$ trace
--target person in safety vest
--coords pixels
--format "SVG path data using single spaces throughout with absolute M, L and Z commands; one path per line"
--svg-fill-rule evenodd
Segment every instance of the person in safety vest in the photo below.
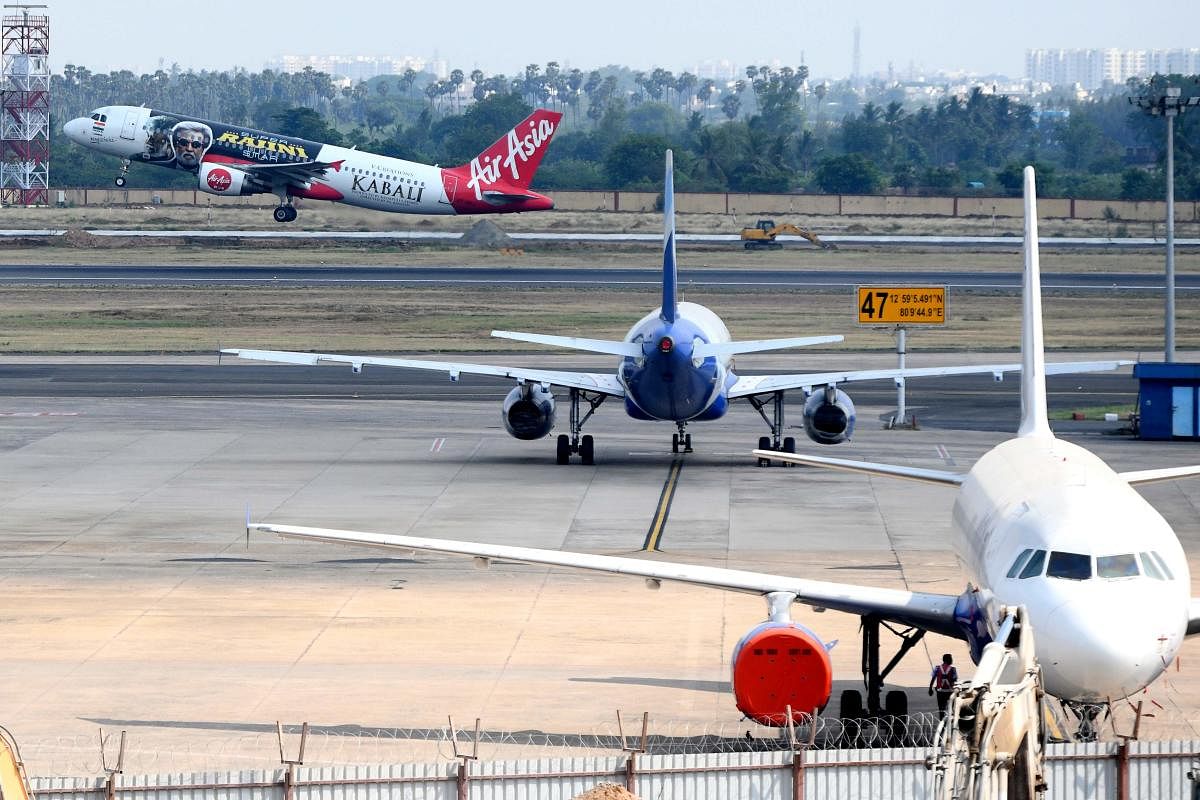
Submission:
M 947 653 L 942 656 L 942 663 L 933 668 L 929 688 L 929 695 L 936 694 L 938 709 L 941 716 L 945 715 L 949 700 L 958 681 L 958 674 L 956 669 L 953 665 L 953 656 Z

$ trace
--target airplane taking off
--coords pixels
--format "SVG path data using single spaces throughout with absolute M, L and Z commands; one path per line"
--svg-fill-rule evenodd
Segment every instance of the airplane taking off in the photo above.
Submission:
M 584 373 L 384 357 L 229 348 L 220 351 L 246 359 L 308 365 L 327 363 L 349 364 L 356 373 L 368 365 L 448 372 L 453 382 L 463 373 L 514 378 L 518 384 L 504 400 L 501 415 L 506 431 L 515 438 L 532 441 L 547 436 L 556 423 L 556 400 L 550 388 L 557 386 L 569 390 L 569 432 L 557 436 L 556 462 L 565 465 L 576 452 L 584 464 L 594 464 L 594 439 L 580 430 L 599 406 L 610 397 L 620 399 L 628 416 L 640 420 L 673 422 L 678 430 L 672 437 L 672 452 L 693 451 L 689 423 L 723 418 L 733 400 L 746 399 L 769 426 L 771 435 L 759 438 L 758 449 L 795 453 L 795 438 L 785 436 L 784 397 L 787 390 L 802 389 L 806 398 L 803 414 L 804 431 L 815 443 L 836 444 L 851 438 L 856 418 L 854 403 L 837 385 L 853 381 L 990 373 L 999 381 L 1004 372 L 1020 370 L 1021 364 L 868 370 L 776 375 L 735 375 L 733 357 L 740 354 L 778 350 L 842 341 L 841 335 L 734 342 L 724 322 L 706 306 L 677 300 L 677 282 L 672 153 L 666 154 L 662 304 L 633 325 L 622 340 L 616 341 L 493 330 L 491 336 L 621 357 L 616 373 Z M 1127 361 L 1061 363 L 1048 366 L 1053 373 L 1107 371 L 1132 362 Z M 766 467 L 772 460 L 764 455 L 757 463 Z M 763 409 L 773 406 L 770 417 Z
M 1190 567 L 1170 524 L 1131 487 L 1143 483 L 1200 475 L 1200 465 L 1117 473 L 1086 449 L 1054 438 L 1047 415 L 1033 170 L 1025 168 L 1025 276 L 1023 298 L 1021 417 L 1018 435 L 987 452 L 966 474 L 775 452 L 758 454 L 794 462 L 958 487 L 953 519 L 955 549 L 972 580 L 961 594 L 924 593 L 811 580 L 715 567 L 480 543 L 259 523 L 247 527 L 286 538 L 465 555 L 484 565 L 495 559 L 638 576 L 651 588 L 672 581 L 763 596 L 769 617 L 742 638 L 732 656 L 732 686 L 738 709 L 762 725 L 781 725 L 824 707 L 830 698 L 832 670 L 826 641 L 790 617 L 793 603 L 859 615 L 863 623 L 864 672 L 870 713 L 878 713 L 883 680 L 894 664 L 929 631 L 966 641 L 975 660 L 997 633 L 1000 607 L 1022 605 L 1028 609 L 1046 690 L 1079 716 L 1081 738 L 1094 734 L 1094 718 L 1103 705 L 1146 688 L 1173 660 L 1185 636 L 1200 633 L 1200 598 L 1190 598 Z M 878 630 L 882 622 L 908 626 L 896 657 L 880 670 Z M 889 714 L 907 713 L 904 693 L 892 691 L 884 708 Z M 851 690 L 849 701 L 861 710 L 861 697 Z
M 446 168 L 407 161 L 348 148 L 140 107 L 108 106 L 63 124 L 63 133 L 76 144 L 121 158 L 122 168 L 114 183 L 123 188 L 130 163 L 134 161 L 193 172 L 200 190 L 214 195 L 237 196 L 266 193 L 280 198 L 272 216 L 279 223 L 296 220 L 293 197 L 324 200 L 381 211 L 433 215 L 504 213 L 552 209 L 553 200 L 528 188 L 563 115 L 544 109 L 537 110 L 467 164 Z

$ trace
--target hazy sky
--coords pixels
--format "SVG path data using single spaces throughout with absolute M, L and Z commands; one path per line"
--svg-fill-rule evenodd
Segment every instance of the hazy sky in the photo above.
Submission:
M 959 69 L 1024 77 L 1024 50 L 1034 47 L 1156 49 L 1200 46 L 1200 4 L 1192 0 L 1144 0 L 1136 3 L 1099 0 L 1083 3 L 1013 0 L 987 5 L 960 0 L 919 3 L 875 0 L 812 3 L 784 2 L 601 0 L 594 2 L 517 2 L 466 0 L 374 3 L 351 0 L 207 0 L 191 3 L 99 3 L 92 0 L 46 0 L 51 18 L 51 68 L 58 73 L 67 62 L 98 71 L 126 68 L 145 73 L 177 61 L 183 68 L 222 69 L 237 65 L 257 72 L 270 59 L 285 54 L 340 54 L 432 57 L 435 53 L 454 67 L 512 74 L 528 63 L 552 61 L 583 69 L 614 63 L 639 68 L 694 69 L 701 61 L 728 59 L 741 66 L 779 59 L 786 64 L 807 63 L 815 77 L 844 77 L 851 72 L 854 25 L 861 25 L 861 64 L 864 74 L 886 70 L 890 61 L 901 75 L 912 65 L 927 69 Z

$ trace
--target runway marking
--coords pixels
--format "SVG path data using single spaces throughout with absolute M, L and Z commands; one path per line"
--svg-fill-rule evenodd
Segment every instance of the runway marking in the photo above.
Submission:
M 432 443 L 430 449 L 430 453 L 437 453 L 441 451 L 446 441 L 446 437 L 441 437 L 439 438 L 435 438 Z
M 949 466 L 956 466 L 956 461 L 949 453 L 946 447 L 941 444 L 935 446 L 939 457 Z
M 643 551 L 649 552 L 658 551 L 663 530 L 668 519 L 672 502 L 678 483 L 678 479 L 684 462 L 682 458 L 676 457 L 672 462 L 662 489 L 654 515 L 643 546 Z
M 80 416 L 82 412 L 35 411 L 37 412 L 0 412 L 0 417 L 71 417 Z

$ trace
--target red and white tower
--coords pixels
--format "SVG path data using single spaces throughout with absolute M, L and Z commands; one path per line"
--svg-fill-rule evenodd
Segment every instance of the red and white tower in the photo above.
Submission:
M 50 87 L 49 54 L 49 17 L 33 10 L 48 8 L 44 5 L 6 4 L 0 34 L 0 193 L 0 203 L 7 205 L 43 205 L 48 203 Z

